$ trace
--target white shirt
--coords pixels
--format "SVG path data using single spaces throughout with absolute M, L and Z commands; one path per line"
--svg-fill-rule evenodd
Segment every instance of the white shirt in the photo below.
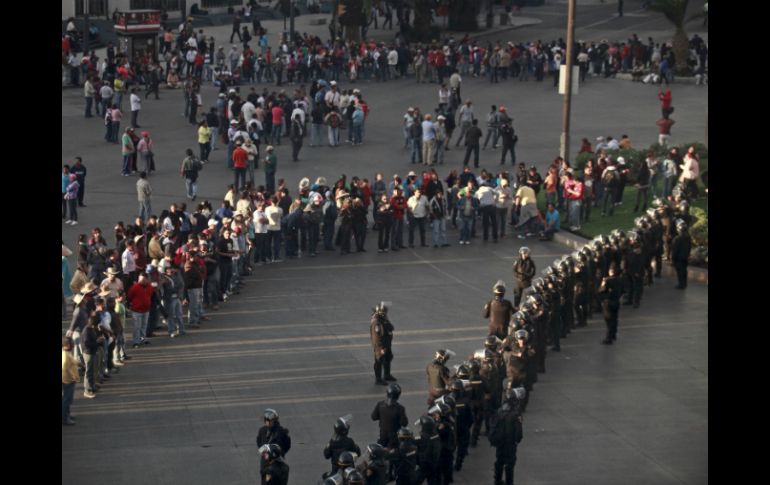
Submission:
M 412 211 L 414 218 L 423 218 L 427 216 L 429 211 L 429 202 L 425 196 L 421 195 L 419 201 L 416 196 L 414 195 L 408 199 L 407 204 Z
M 398 54 L 396 50 L 394 49 L 389 52 L 387 56 L 389 66 L 393 66 L 397 65 L 398 61 Z
M 482 185 L 475 194 L 475 197 L 479 200 L 480 206 L 489 206 L 495 204 L 495 190 L 491 187 L 487 185 Z
M 265 213 L 269 221 L 268 228 L 269 231 L 277 231 L 281 230 L 280 224 L 283 213 L 283 211 L 280 207 L 271 205 L 265 209 Z
M 253 220 L 255 233 L 260 234 L 266 234 L 268 231 L 268 224 L 260 223 L 260 219 L 267 217 L 265 211 L 257 209 L 253 215 Z
M 242 112 L 244 116 L 244 120 L 248 123 L 255 115 L 256 111 L 256 107 L 252 103 L 247 101 L 241 108 L 241 112 Z
M 680 167 L 683 169 L 682 176 L 682 180 L 695 180 L 699 175 L 699 163 L 695 158 L 690 156 L 686 154 L 684 160 L 684 164 Z
M 109 86 L 105 85 L 101 87 L 100 92 L 100 96 L 104 99 L 110 98 L 112 97 L 114 93 L 113 89 Z
M 511 205 L 512 199 L 511 195 L 512 193 L 511 188 L 508 186 L 504 187 L 500 186 L 495 189 L 495 200 L 497 208 L 505 208 Z
M 455 72 L 451 76 L 449 81 L 452 88 L 457 88 L 459 87 L 462 80 L 459 74 Z
M 301 122 L 304 126 L 305 120 L 305 111 L 298 107 L 295 107 L 291 114 L 291 119 L 293 120 L 298 114 L 300 117 Z
M 442 104 L 447 104 L 449 100 L 450 93 L 449 89 L 442 89 L 440 88 L 438 92 L 439 99 L 439 103 Z
M 620 149 L 619 144 L 617 140 L 613 139 L 607 143 L 607 149 L 610 150 L 618 150 Z
M 136 270 L 136 267 L 133 255 L 129 249 L 125 249 L 122 255 L 121 259 L 124 273 L 128 274 Z
M 338 91 L 328 91 L 325 96 L 324 98 L 325 102 L 329 105 L 340 107 L 340 95 Z
M 466 105 L 464 105 L 460 108 L 459 113 L 460 117 L 460 121 L 463 122 L 471 123 L 473 119 L 473 108 Z
M 130 97 L 131 111 L 137 111 L 141 109 L 141 99 L 137 94 L 133 93 L 132 93 Z

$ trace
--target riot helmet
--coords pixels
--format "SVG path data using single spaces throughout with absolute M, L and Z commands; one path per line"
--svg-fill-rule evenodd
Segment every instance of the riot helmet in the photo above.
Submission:
M 518 252 L 521 257 L 528 257 L 530 254 L 530 250 L 528 247 L 524 246 L 522 246 L 519 250 Z
M 353 467 L 355 464 L 355 454 L 348 451 L 343 451 L 339 456 L 337 462 L 338 467 L 344 470 L 349 467 Z
M 369 455 L 372 460 L 378 460 L 384 457 L 385 453 L 383 446 L 378 443 L 372 443 L 367 446 L 367 451 Z
M 504 281 L 502 280 L 498 280 L 493 287 L 493 291 L 495 295 L 500 295 L 505 294 L 506 290 L 506 286 Z
M 339 418 L 338 417 L 335 423 L 334 428 L 335 433 L 343 436 L 347 436 L 350 428 L 350 424 L 352 420 L 352 415 L 349 414 Z
M 408 440 L 415 438 L 411 430 L 405 427 L 401 427 L 398 431 L 397 433 L 397 437 L 399 441 Z
M 448 349 L 439 349 L 436 353 L 434 359 L 437 362 L 443 364 L 456 354 L 452 351 Z
M 520 329 L 515 332 L 514 337 L 515 335 L 516 340 L 527 340 L 529 336 L 529 333 L 524 329 Z

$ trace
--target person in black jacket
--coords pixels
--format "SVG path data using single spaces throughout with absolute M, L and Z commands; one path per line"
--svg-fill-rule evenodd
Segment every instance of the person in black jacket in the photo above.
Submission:
M 609 268 L 609 276 L 603 278 L 599 291 L 605 297 L 602 304 L 603 308 L 603 314 L 607 327 L 607 333 L 605 339 L 600 342 L 606 345 L 612 344 L 616 339 L 618 320 L 618 314 L 620 306 L 620 299 L 622 292 L 622 281 L 616 276 L 617 270 L 617 265 L 613 262 Z
M 374 370 L 376 379 L 375 383 L 379 385 L 387 385 L 387 381 L 394 381 L 398 379 L 391 375 L 390 368 L 393 357 L 392 350 L 392 343 L 394 327 L 387 317 L 387 307 L 384 301 L 375 307 L 371 320 L 370 327 L 370 333 L 374 354 Z M 385 372 L 384 379 L 382 373 L 384 367 Z
M 506 338 L 508 334 L 508 329 L 510 322 L 510 318 L 514 311 L 514 305 L 508 300 L 504 298 L 506 289 L 505 284 L 502 280 L 498 280 L 493 289 L 494 294 L 494 298 L 485 305 L 482 316 L 489 319 L 488 335 L 494 335 L 502 340 Z
M 436 422 L 432 416 L 426 414 L 421 417 L 419 421 L 420 429 L 420 434 L 415 440 L 418 452 L 418 462 L 419 468 L 418 483 L 422 483 L 424 479 L 428 485 L 439 485 L 439 478 L 437 469 L 441 451 L 441 443 L 440 438 L 436 430 Z
M 277 411 L 267 408 L 263 415 L 265 425 L 259 429 L 256 440 L 258 448 L 264 445 L 279 445 L 280 455 L 282 459 L 291 448 L 291 440 L 289 436 L 289 430 L 281 426 L 279 422 L 279 417 Z M 263 453 L 261 463 L 261 471 L 264 472 L 270 463 Z
M 496 448 L 496 460 L 494 466 L 494 485 L 502 485 L 503 468 L 505 471 L 505 485 L 512 485 L 514 477 L 514 468 L 516 461 L 517 448 L 523 437 L 522 419 L 518 404 L 521 395 L 525 393 L 522 388 L 507 390 L 505 402 L 496 415 L 495 420 L 489 435 L 490 444 Z
M 371 419 L 375 421 L 379 421 L 380 435 L 377 443 L 383 447 L 392 448 L 396 447 L 398 442 L 397 435 L 399 428 L 407 426 L 408 422 L 405 408 L 397 402 L 401 392 L 401 388 L 397 383 L 392 383 L 387 388 L 386 399 L 377 403 L 371 415 Z
M 677 236 L 675 236 L 671 244 L 671 258 L 677 274 L 678 284 L 674 287 L 677 289 L 685 289 L 687 286 L 687 267 L 692 244 L 687 225 L 682 219 L 676 219 L 676 223 Z
M 334 433 L 323 452 L 325 458 L 331 461 L 332 468 L 330 473 L 324 475 L 324 478 L 336 474 L 339 468 L 338 460 L 343 452 L 354 452 L 357 456 L 361 454 L 360 448 L 353 439 L 348 436 L 350 425 L 351 415 L 347 415 L 336 420 L 334 427 Z
M 283 460 L 283 451 L 279 444 L 270 444 L 262 449 L 261 458 L 267 465 L 261 470 L 262 485 L 288 485 L 289 467 Z
M 470 403 L 470 395 L 466 390 L 464 382 L 459 379 L 455 379 L 452 385 L 452 391 L 450 395 L 455 399 L 455 403 L 457 439 L 457 451 L 454 469 L 456 471 L 460 471 L 462 467 L 464 459 L 468 454 L 468 449 L 470 442 L 471 430 L 473 423 L 473 416 Z M 472 390 L 469 385 L 468 391 Z

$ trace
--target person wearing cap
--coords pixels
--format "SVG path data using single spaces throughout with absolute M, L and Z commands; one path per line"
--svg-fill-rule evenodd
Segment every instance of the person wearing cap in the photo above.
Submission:
M 510 153 L 511 162 L 514 167 L 516 164 L 515 143 L 516 145 L 518 138 L 510 120 L 507 120 L 501 124 L 499 131 L 502 141 L 502 149 L 500 165 L 505 165 L 506 153 Z
M 150 137 L 150 133 L 147 131 L 141 131 L 141 138 L 139 142 L 136 146 L 136 150 L 141 156 L 144 166 L 142 170 L 148 174 L 154 170 L 153 151 L 153 142 Z
M 433 125 L 435 136 L 435 147 L 433 157 L 430 163 L 436 164 L 434 163 L 443 164 L 444 162 L 444 155 L 446 150 L 446 146 L 448 142 L 448 135 L 445 121 L 446 117 L 443 115 L 439 115 L 436 122 Z

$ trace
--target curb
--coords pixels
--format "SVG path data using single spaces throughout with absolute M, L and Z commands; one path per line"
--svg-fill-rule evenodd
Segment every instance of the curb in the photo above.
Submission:
M 696 84 L 696 77 L 686 77 L 682 76 L 678 77 L 675 76 L 673 84 Z M 633 76 L 629 73 L 617 73 L 615 76 L 616 79 L 623 80 L 631 81 Z
M 578 249 L 590 241 L 589 240 L 568 232 L 561 231 L 554 234 L 553 240 L 559 243 L 567 246 L 573 249 Z M 708 270 L 696 267 L 688 266 L 688 282 L 695 282 L 708 285 Z M 672 265 L 664 264 L 661 272 L 667 276 L 672 277 L 676 277 L 676 272 Z

